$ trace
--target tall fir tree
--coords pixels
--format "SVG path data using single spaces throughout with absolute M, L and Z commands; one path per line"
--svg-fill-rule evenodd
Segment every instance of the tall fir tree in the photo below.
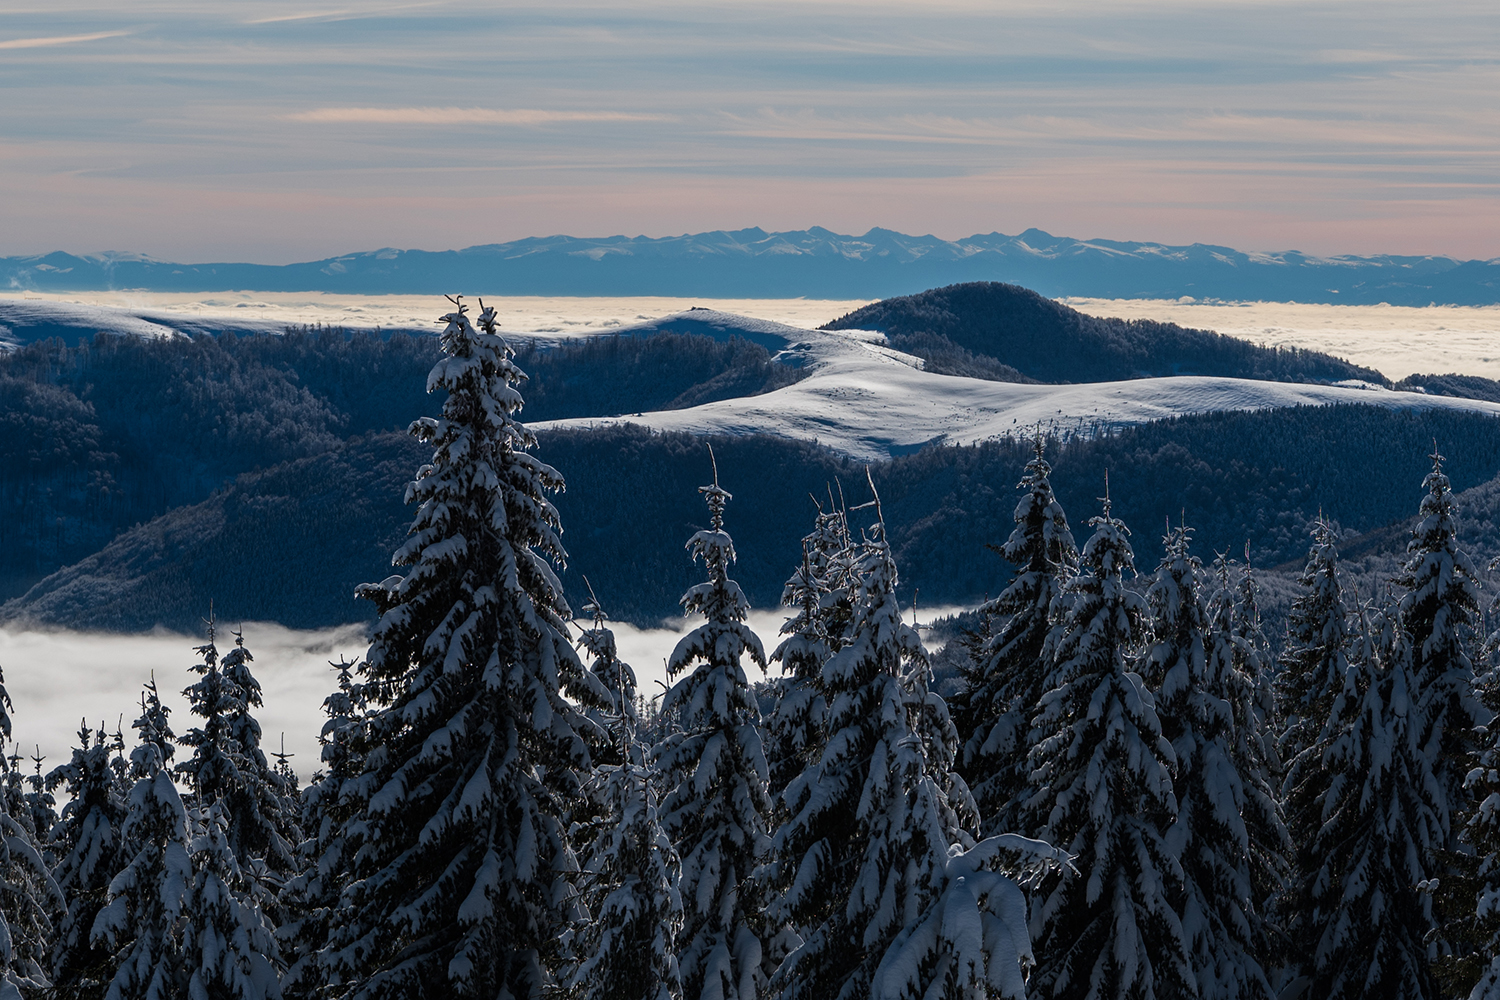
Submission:
M 1474 882 L 1476 900 L 1472 932 L 1477 941 L 1476 953 L 1470 960 L 1469 978 L 1476 980 L 1471 993 L 1472 1000 L 1500 1000 L 1500 727 L 1493 720 L 1478 733 L 1482 741 L 1476 753 L 1475 766 L 1467 777 L 1465 790 L 1475 805 L 1466 825 L 1465 838 L 1474 848 L 1476 859 Z M 1476 672 L 1476 691 L 1490 712 L 1500 712 L 1500 594 L 1496 595 L 1489 608 L 1489 620 L 1494 627 L 1481 646 Z M 1500 570 L 1500 557 L 1488 566 L 1492 575 Z
M 805 940 L 779 968 L 772 986 L 783 999 L 1023 996 L 1024 973 L 1031 961 L 1021 890 L 994 867 L 1002 852 L 998 841 L 977 849 L 967 825 L 976 819 L 967 786 L 952 772 L 958 740 L 942 699 L 930 690 L 929 660 L 915 629 L 905 623 L 895 592 L 897 578 L 882 519 L 868 532 L 860 559 L 855 615 L 849 641 L 823 668 L 823 686 L 830 703 L 829 737 L 822 753 L 786 789 L 792 818 L 776 833 L 773 864 L 786 891 L 776 904 L 775 917 L 806 929 Z
M 1398 605 L 1399 626 L 1406 634 L 1412 652 L 1412 693 L 1417 698 L 1415 739 L 1428 758 L 1442 794 L 1438 804 L 1445 837 L 1437 847 L 1451 851 L 1468 813 L 1468 795 L 1463 786 L 1476 748 L 1475 727 L 1488 724 L 1494 716 L 1475 694 L 1473 657 L 1482 620 L 1476 567 L 1458 544 L 1457 508 L 1449 480 L 1442 468 L 1444 458 L 1434 450 L 1432 471 L 1423 480 L 1426 491 L 1408 548 L 1408 558 L 1396 582 L 1403 592 Z
M 1335 526 L 1321 518 L 1313 523 L 1311 546 L 1299 582 L 1302 589 L 1289 609 L 1286 636 L 1276 679 L 1276 700 L 1284 720 L 1278 750 L 1284 763 L 1281 796 L 1288 831 L 1294 848 L 1291 879 L 1277 907 L 1288 948 L 1287 963 L 1292 970 L 1307 970 L 1313 961 L 1312 946 L 1319 929 L 1312 921 L 1312 874 L 1321 869 L 1322 859 L 1316 844 L 1325 819 L 1323 800 L 1331 778 L 1326 758 L 1340 724 L 1334 713 L 1335 703 L 1345 704 L 1344 693 L 1349 682 L 1350 617 L 1339 573 Z
M 168 769 L 175 750 L 175 738 L 169 724 L 169 709 L 161 703 L 153 678 L 142 695 L 141 714 L 133 724 L 139 742 L 131 754 L 130 775 L 135 779 L 127 800 L 127 815 L 121 831 L 128 860 L 109 883 L 107 903 L 97 915 L 90 934 L 95 947 L 109 951 L 110 974 L 105 1000 L 166 1000 L 187 995 L 187 978 L 184 965 L 184 915 L 193 881 L 188 814 Z
M 972 788 L 985 834 L 1021 830 L 1019 805 L 1029 785 L 1030 724 L 1050 669 L 1046 644 L 1050 629 L 1050 607 L 1077 566 L 1077 549 L 1064 512 L 1053 492 L 1041 437 L 1018 488 L 1026 492 L 1014 511 L 1015 528 L 999 554 L 1018 568 L 1016 575 L 1004 592 L 981 608 L 983 623 L 972 657 L 972 665 L 964 668 L 964 685 L 955 699 L 953 716 L 964 741 L 959 769 Z
M 68 763 L 55 768 L 45 779 L 51 789 L 62 787 L 69 798 L 60 817 L 59 859 L 52 873 L 67 903 L 58 925 L 51 952 L 52 982 L 61 995 L 100 996 L 109 979 L 109 951 L 90 939 L 96 917 L 107 901 L 109 885 L 126 861 L 123 828 L 128 807 L 120 794 L 113 762 L 121 746 L 101 729 L 92 732 L 85 722 L 77 733 L 79 744 Z
M 1234 629 L 1234 605 L 1225 585 L 1212 617 L 1204 601 L 1202 563 L 1190 553 L 1191 528 L 1170 526 L 1163 542 L 1164 554 L 1147 593 L 1152 641 L 1142 658 L 1141 673 L 1157 694 L 1157 713 L 1178 762 L 1173 786 L 1178 806 L 1177 817 L 1167 831 L 1167 844 L 1182 864 L 1184 881 L 1179 913 L 1201 1000 L 1270 1000 L 1275 994 L 1261 958 L 1266 940 L 1254 877 L 1249 815 L 1274 823 L 1279 817 L 1264 773 L 1245 757 L 1239 726 L 1258 720 L 1244 717 L 1255 702 L 1254 680 L 1242 673 Z
M 1165 837 L 1179 810 L 1173 788 L 1174 751 L 1162 731 L 1153 694 L 1132 667 L 1141 645 L 1145 600 L 1126 586 L 1126 575 L 1135 573 L 1127 527 L 1113 515 L 1106 495 L 1103 514 L 1089 521 L 1094 531 L 1082 550 L 1079 569 L 1057 600 L 1054 631 L 1049 643 L 1055 657 L 1032 726 L 1042 737 L 1030 753 L 1032 791 L 1024 806 L 1031 827 L 1050 843 L 1076 857 L 1077 870 L 1051 875 L 1034 898 L 1031 920 L 1039 960 L 1029 986 L 1037 996 L 1049 998 L 1128 998 L 1142 1000 L 1195 995 L 1196 987 L 1183 928 L 1174 905 L 1183 888 L 1182 869 Z
M 1247 931 L 1265 972 L 1273 978 L 1286 959 L 1287 950 L 1277 906 L 1287 892 L 1295 853 L 1280 795 L 1282 767 L 1277 748 L 1279 735 L 1269 645 L 1262 631 L 1257 585 L 1248 558 L 1232 588 L 1229 560 L 1221 555 L 1214 561 L 1217 587 L 1209 604 L 1209 658 L 1218 661 L 1221 676 L 1233 679 L 1227 689 L 1234 734 L 1232 757 L 1243 784 L 1244 795 L 1240 814 L 1247 835 L 1251 899 L 1257 908 Z
M 324 700 L 325 721 L 319 736 L 321 767 L 303 792 L 300 824 L 306 835 L 298 850 L 300 869 L 280 893 L 284 917 L 277 930 L 279 944 L 288 966 L 282 978 L 283 993 L 290 998 L 319 996 L 329 984 L 321 958 L 334 927 L 345 919 L 339 901 L 348 884 L 353 860 L 348 849 L 347 824 L 352 814 L 345 786 L 360 779 L 365 767 L 360 749 L 366 706 L 365 688 L 354 680 L 355 663 L 343 658 L 336 665 L 337 689 Z
M 30 823 L 30 818 L 8 794 L 0 811 L 0 1000 L 21 1000 L 51 987 L 48 975 L 48 950 L 53 930 L 53 917 L 63 909 L 66 903 L 39 850 Z M 10 763 L 4 752 L 4 743 L 11 739 L 13 706 L 0 674 L 0 762 Z M 5 782 L 17 771 L 13 764 L 6 767 Z
M 1343 691 L 1349 640 L 1348 613 L 1338 572 L 1337 527 L 1321 517 L 1312 524 L 1312 543 L 1299 582 L 1303 592 L 1293 601 L 1287 617 L 1287 635 L 1280 661 L 1277 700 L 1286 721 L 1280 746 L 1282 757 L 1292 767 L 1300 753 L 1314 743 L 1327 720 L 1334 700 Z
M 1307 911 L 1302 925 L 1313 936 L 1308 995 L 1331 1000 L 1433 1000 L 1442 995 L 1433 979 L 1427 940 L 1433 930 L 1428 861 L 1433 847 L 1441 842 L 1440 790 L 1418 740 L 1417 696 L 1412 687 L 1411 648 L 1403 631 L 1393 627 L 1386 636 L 1373 634 L 1366 620 L 1347 671 L 1343 690 L 1334 699 L 1320 759 L 1329 776 L 1318 802 L 1324 820 L 1309 853 L 1316 862 L 1305 874 Z
M 548 988 L 572 909 L 570 884 L 576 867 L 566 823 L 584 798 L 584 776 L 592 769 L 588 738 L 593 728 L 578 706 L 608 704 L 608 694 L 582 666 L 567 635 L 568 608 L 551 563 L 565 561 L 557 512 L 545 495 L 564 486 L 561 475 L 529 454 L 536 438 L 515 417 L 523 402 L 516 385 L 525 378 L 496 327 L 495 310 L 482 304 L 476 326 L 456 299 L 441 337 L 444 356 L 429 374 L 428 389 L 447 391 L 441 417 L 417 420 L 411 432 L 434 451 L 406 495 L 419 506 L 407 540 L 394 555 L 405 572 L 359 590 L 381 613 L 361 670 L 373 707 L 358 745 L 366 773 L 347 787 L 352 811 L 346 829 L 353 879 L 341 902 L 350 919 L 336 927 L 327 954 L 329 968 L 351 998 L 416 998 L 439 992 L 456 997 L 535 997 Z
M 274 928 L 259 903 L 253 879 L 244 870 L 230 840 L 231 823 L 225 798 L 217 798 L 209 805 L 197 805 L 190 819 L 195 828 L 190 850 L 193 878 L 183 911 L 181 969 L 187 980 L 186 995 L 193 1000 L 280 1000 L 279 954 Z
M 657 747 L 655 757 L 670 788 L 662 803 L 661 820 L 678 853 L 684 920 L 679 940 L 679 962 L 684 994 L 690 1000 L 755 1000 L 762 986 L 764 950 L 763 903 L 753 876 L 768 846 L 771 806 L 758 703 L 743 666 L 746 656 L 764 671 L 767 662 L 760 640 L 745 622 L 750 606 L 738 584 L 727 575 L 736 555 L 732 540 L 724 528 L 724 509 L 731 495 L 719 486 L 716 471 L 714 485 L 701 487 L 710 511 L 710 527 L 696 532 L 686 544 L 695 561 L 703 561 L 709 580 L 690 588 L 680 601 L 685 611 L 706 620 L 678 642 L 666 666 L 671 677 L 682 675 L 664 699 L 663 712 L 678 712 L 682 728 Z
M 768 761 L 770 790 L 779 819 L 785 819 L 782 795 L 788 783 L 820 756 L 826 737 L 827 704 L 822 689 L 821 672 L 825 661 L 847 641 L 851 602 L 851 551 L 846 510 L 832 507 L 818 511 L 813 531 L 803 539 L 803 561 L 784 586 L 782 604 L 798 610 L 780 629 L 785 637 L 770 657 L 782 665 L 783 676 L 775 682 L 775 706 L 770 723 Z
M 273 891 L 296 871 L 295 846 L 299 838 L 295 803 L 288 798 L 283 779 L 271 768 L 261 747 L 261 729 L 251 710 L 262 706 L 261 688 L 250 669 L 251 655 L 240 632 L 234 633 L 235 646 L 220 659 L 215 640 L 215 625 L 210 619 L 208 642 L 196 650 L 203 660 L 192 668 L 201 678 L 184 691 L 193 712 L 203 723 L 187 731 L 180 741 L 194 750 L 192 756 L 178 765 L 175 772 L 183 779 L 198 805 L 205 808 L 223 800 L 227 842 L 247 874 Z
M 572 942 L 576 961 L 569 979 L 570 995 L 583 1000 L 679 1000 L 682 994 L 675 942 L 682 923 L 683 905 L 677 888 L 678 862 L 670 841 L 661 824 L 652 771 L 646 767 L 636 731 L 635 678 L 630 666 L 619 659 L 613 632 L 604 626 L 602 610 L 594 603 L 595 624 L 580 639 L 593 658 L 590 669 L 611 692 L 616 705 L 609 727 L 620 762 L 600 767 L 593 784 L 601 813 L 591 843 L 582 848 L 581 894 L 588 911 Z

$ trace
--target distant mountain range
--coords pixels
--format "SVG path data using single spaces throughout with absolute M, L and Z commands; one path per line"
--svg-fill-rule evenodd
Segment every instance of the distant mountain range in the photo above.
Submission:
M 0 258 L 0 288 L 53 291 L 123 289 L 196 292 L 230 290 L 432 294 L 458 290 L 497 295 L 644 295 L 753 297 L 884 298 L 957 282 L 998 281 L 1022 284 L 1047 296 L 1293 301 L 1330 304 L 1479 305 L 1500 303 L 1500 259 L 1462 261 L 1442 256 L 1314 256 L 1297 252 L 1250 253 L 1204 244 L 1184 246 L 1057 237 L 1033 228 L 1015 236 L 994 233 L 953 241 L 874 228 L 860 237 L 817 228 L 772 234 L 756 228 L 668 237 L 541 237 L 447 251 L 381 249 L 285 266 L 230 263 L 184 264 L 119 253 L 79 256 L 58 252 L 40 256 Z

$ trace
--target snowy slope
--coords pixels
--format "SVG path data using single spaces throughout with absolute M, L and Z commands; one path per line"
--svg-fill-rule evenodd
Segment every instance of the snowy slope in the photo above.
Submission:
M 1037 428 L 1067 434 L 1091 434 L 1103 429 L 1204 412 L 1343 403 L 1371 404 L 1399 409 L 1453 408 L 1500 415 L 1500 404 L 1379 389 L 1192 376 L 1064 385 L 1027 385 L 941 375 L 921 370 L 922 361 L 880 345 L 881 334 L 860 331 L 816 332 L 700 310 L 653 322 L 648 329 L 683 330 L 689 323 L 727 335 L 739 325 L 759 342 L 779 351 L 778 359 L 812 371 L 799 383 L 762 395 L 720 401 L 686 409 L 604 418 L 585 418 L 541 423 L 536 428 L 596 426 L 609 423 L 631 423 L 661 430 L 724 434 L 764 433 L 817 442 L 858 459 L 875 462 L 932 443 L 965 444 L 1002 436 L 1034 433 Z M 645 328 L 623 328 L 619 333 L 648 332 Z

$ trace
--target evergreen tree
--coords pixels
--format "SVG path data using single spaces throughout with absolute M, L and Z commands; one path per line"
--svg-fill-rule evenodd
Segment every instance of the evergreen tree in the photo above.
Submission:
M 168 769 L 175 749 L 168 708 L 161 704 L 153 678 L 142 695 L 142 713 L 133 725 L 140 743 L 132 752 L 130 774 L 135 779 L 127 801 L 127 814 L 121 831 L 128 861 L 109 883 L 107 904 L 99 912 L 90 932 L 94 947 L 110 952 L 107 1000 L 166 1000 L 186 995 L 187 978 L 184 966 L 183 918 L 194 876 L 189 850 L 190 837 L 187 812 Z
M 28 821 L 22 824 L 30 829 L 44 858 L 50 866 L 54 861 L 51 848 L 54 830 L 59 820 L 54 793 L 48 787 L 42 766 L 45 759 L 37 746 L 32 759 L 33 771 L 27 778 L 27 790 L 24 795 L 24 810 Z
M 1310 854 L 1319 861 L 1307 874 L 1309 908 L 1303 924 L 1314 934 L 1309 995 L 1334 1000 L 1426 1000 L 1440 995 L 1432 976 L 1426 939 L 1433 928 L 1427 859 L 1442 837 L 1439 788 L 1418 742 L 1417 699 L 1412 687 L 1411 649 L 1402 630 L 1392 628 L 1390 642 L 1371 637 L 1367 625 L 1346 675 L 1345 686 L 1333 703 L 1322 762 L 1330 778 L 1318 801 L 1324 819 Z
M 830 704 L 829 737 L 821 756 L 788 786 L 786 797 L 794 815 L 776 834 L 773 863 L 789 888 L 777 905 L 777 916 L 807 929 L 805 940 L 778 969 L 773 985 L 785 1000 L 809 998 L 1024 996 L 1024 971 L 1031 961 L 1021 889 L 995 868 L 1005 854 L 998 839 L 976 848 L 965 822 L 974 820 L 972 800 L 963 781 L 951 772 L 958 742 L 942 699 L 929 690 L 929 662 L 916 631 L 904 622 L 895 594 L 896 572 L 881 521 L 868 532 L 859 567 L 859 587 L 850 641 L 823 668 L 823 683 Z
M 1051 875 L 1033 901 L 1032 926 L 1039 956 L 1030 984 L 1037 996 L 1056 998 L 1162 998 L 1194 995 L 1196 988 L 1183 929 L 1173 903 L 1182 891 L 1183 872 L 1165 836 L 1178 814 L 1173 787 L 1174 751 L 1162 732 L 1153 695 L 1131 666 L 1141 643 L 1145 601 L 1126 587 L 1125 574 L 1135 572 L 1125 524 L 1113 517 L 1107 496 L 1103 515 L 1090 520 L 1094 532 L 1082 550 L 1078 574 L 1067 582 L 1055 605 L 1056 621 L 1049 643 L 1055 658 L 1032 727 L 1042 736 L 1031 752 L 1033 792 L 1023 805 L 1029 825 L 1051 843 L 1076 857 L 1077 870 Z
M 1442 471 L 1443 456 L 1433 451 L 1433 468 L 1422 484 L 1428 491 L 1421 504 L 1420 516 L 1408 546 L 1408 559 L 1395 583 L 1404 591 L 1398 606 L 1399 623 L 1410 645 L 1412 661 L 1411 691 L 1417 699 L 1414 738 L 1428 758 L 1442 794 L 1437 806 L 1445 837 L 1434 847 L 1448 850 L 1456 846 L 1454 837 L 1467 817 L 1467 795 L 1462 785 L 1472 763 L 1475 727 L 1490 722 L 1492 714 L 1475 695 L 1472 653 L 1481 618 L 1477 572 L 1467 554 L 1457 545 L 1457 510 L 1448 478 Z
M 1287 636 L 1280 662 L 1277 702 L 1286 720 L 1280 747 L 1282 759 L 1289 763 L 1288 781 L 1301 780 L 1295 772 L 1299 755 L 1316 742 L 1336 699 L 1344 687 L 1349 639 L 1348 617 L 1337 567 L 1337 528 L 1330 522 L 1321 518 L 1312 523 L 1312 544 L 1299 582 L 1304 591 L 1294 600 L 1288 613 Z M 1298 819 L 1293 819 L 1293 834 L 1299 843 L 1308 843 L 1302 836 L 1312 831 L 1297 826 Z
M 295 812 L 285 793 L 283 779 L 272 770 L 261 747 L 261 730 L 250 709 L 262 706 L 260 686 L 248 668 L 252 658 L 240 633 L 235 633 L 235 647 L 220 660 L 215 642 L 215 625 L 210 619 L 208 643 L 196 649 L 203 661 L 192 668 L 202 678 L 184 691 L 192 710 L 204 723 L 188 731 L 180 741 L 194 750 L 193 756 L 175 768 L 190 789 L 198 805 L 204 808 L 223 800 L 227 842 L 242 866 L 269 886 L 278 886 L 297 869 L 293 848 L 298 839 Z
M 112 763 L 121 747 L 101 729 L 92 733 L 85 722 L 78 732 L 79 744 L 68 763 L 55 768 L 45 779 L 50 790 L 62 786 L 70 799 L 62 810 L 58 850 L 61 856 L 52 874 L 67 903 L 59 922 L 51 953 L 52 982 L 63 995 L 98 995 L 108 981 L 107 968 L 110 952 L 91 939 L 95 918 L 106 902 L 111 881 L 127 860 L 122 831 L 126 816 L 126 803 L 120 795 Z
M 1325 820 L 1324 799 L 1331 777 L 1326 758 L 1342 724 L 1333 713 L 1349 682 L 1350 625 L 1339 574 L 1335 529 L 1331 523 L 1321 519 L 1313 523 L 1312 543 L 1300 581 L 1302 592 L 1293 602 L 1288 615 L 1287 635 L 1276 680 L 1277 704 L 1286 719 L 1278 747 L 1285 766 L 1281 790 L 1284 813 L 1293 851 L 1293 877 L 1278 907 L 1288 945 L 1290 964 L 1305 971 L 1313 963 L 1312 942 L 1320 930 L 1313 922 L 1312 874 L 1320 870 L 1323 862 L 1316 845 Z
M 1247 559 L 1236 586 L 1231 590 L 1229 560 L 1219 555 L 1214 566 L 1219 586 L 1209 604 L 1209 660 L 1220 665 L 1209 669 L 1230 680 L 1227 691 L 1233 727 L 1232 758 L 1245 794 L 1239 810 L 1247 838 L 1251 900 L 1256 906 L 1248 927 L 1252 950 L 1269 976 L 1287 950 L 1274 911 L 1288 888 L 1294 850 L 1279 794 L 1282 767 L 1277 752 L 1278 734 L 1269 648 L 1261 628 L 1256 583 Z
M 582 895 L 589 913 L 574 938 L 573 948 L 579 958 L 570 978 L 571 994 L 583 1000 L 679 1000 L 682 994 L 676 955 L 676 936 L 682 922 L 682 902 L 676 886 L 679 863 L 659 819 L 657 797 L 636 736 L 635 679 L 629 666 L 618 659 L 613 633 L 603 625 L 602 612 L 595 604 L 595 627 L 585 632 L 580 642 L 595 657 L 590 667 L 618 704 L 611 727 L 621 763 L 601 767 L 594 783 L 602 813 L 592 843 L 583 850 Z
M 48 949 L 53 929 L 52 916 L 63 908 L 65 902 L 35 842 L 27 814 L 18 812 L 17 805 L 8 794 L 0 813 L 0 1000 L 17 1000 L 51 986 L 47 975 Z M 4 743 L 11 738 L 13 706 L 0 674 L 0 761 L 10 762 L 3 754 Z M 16 768 L 12 765 L 6 768 L 7 785 Z
M 1213 619 L 1202 597 L 1202 563 L 1190 553 L 1191 528 L 1168 528 L 1163 557 L 1147 593 L 1152 641 L 1143 658 L 1141 673 L 1156 692 L 1158 716 L 1178 762 L 1173 787 L 1179 805 L 1176 819 L 1167 832 L 1167 843 L 1182 865 L 1184 880 L 1180 915 L 1200 998 L 1218 1000 L 1275 996 L 1259 954 L 1265 942 L 1252 873 L 1252 843 L 1246 816 L 1259 814 L 1273 824 L 1279 819 L 1264 771 L 1241 771 L 1248 764 L 1239 730 L 1255 703 L 1254 680 L 1241 673 L 1233 619 L 1233 603 L 1226 589 L 1216 601 Z
M 750 607 L 738 584 L 727 575 L 736 553 L 722 516 L 731 495 L 718 485 L 716 473 L 714 485 L 702 487 L 711 515 L 711 527 L 694 533 L 687 545 L 694 559 L 703 561 L 709 580 L 690 588 L 680 600 L 686 613 L 703 615 L 705 622 L 679 640 L 667 664 L 669 676 L 684 675 L 667 694 L 661 710 L 679 713 L 682 728 L 658 746 L 655 757 L 670 787 L 662 805 L 662 821 L 682 864 L 679 885 L 685 918 L 679 940 L 679 962 L 684 994 L 690 1000 L 752 1000 L 759 995 L 763 958 L 762 902 L 752 877 L 767 847 L 771 807 L 758 704 L 742 664 L 746 655 L 764 671 L 767 662 L 760 640 L 744 622 Z
M 1013 513 L 1016 527 L 999 554 L 1018 568 L 1010 586 L 981 609 L 983 623 L 970 666 L 964 667 L 964 686 L 955 699 L 953 716 L 964 741 L 960 770 L 972 788 L 985 833 L 1019 830 L 1019 803 L 1030 784 L 1027 757 L 1031 742 L 1028 729 L 1049 671 L 1046 643 L 1050 628 L 1048 611 L 1077 565 L 1077 550 L 1063 510 L 1054 496 L 1050 482 L 1051 467 L 1043 458 L 1043 440 L 1037 437 L 1034 454 L 1018 487 L 1026 492 Z
M 775 708 L 771 716 L 769 751 L 766 755 L 772 803 L 779 816 L 785 818 L 781 797 L 788 783 L 822 752 L 828 708 L 822 689 L 822 667 L 843 637 L 828 637 L 824 600 L 829 596 L 829 579 L 813 569 L 813 552 L 832 520 L 841 518 L 842 510 L 829 514 L 819 511 L 813 533 L 802 539 L 802 562 L 781 590 L 781 603 L 797 611 L 780 629 L 785 637 L 771 655 L 771 660 L 781 664 L 783 676 L 775 682 Z
M 1475 733 L 1482 741 L 1475 760 L 1476 765 L 1466 778 L 1465 790 L 1475 805 L 1465 828 L 1465 840 L 1474 847 L 1476 858 L 1473 880 L 1477 904 L 1469 931 L 1477 946 L 1475 954 L 1463 964 L 1470 967 L 1453 970 L 1476 982 L 1471 993 L 1472 1000 L 1500 1000 L 1500 727 L 1492 722 Z M 1490 712 L 1500 709 L 1500 594 L 1490 605 L 1490 620 L 1497 625 L 1482 644 L 1475 689 Z M 1492 574 L 1500 570 L 1500 557 L 1488 566 Z
M 342 658 L 336 665 L 338 688 L 325 699 L 323 706 L 326 718 L 319 737 L 322 765 L 303 793 L 300 825 L 307 835 L 298 850 L 300 869 L 280 894 L 284 918 L 277 931 L 280 948 L 289 965 L 281 981 L 284 994 L 295 997 L 319 995 L 327 977 L 320 958 L 335 925 L 345 919 L 339 900 L 349 881 L 351 865 L 346 827 L 350 814 L 346 785 L 359 779 L 365 767 L 359 750 L 366 704 L 364 687 L 354 680 L 354 663 Z
M 255 882 L 246 876 L 230 841 L 226 801 L 222 798 L 196 808 L 195 831 L 190 850 L 193 878 L 183 911 L 182 972 L 187 978 L 187 995 L 194 1000 L 280 1000 L 277 948 L 274 929 L 257 903 Z
M 587 736 L 593 728 L 576 704 L 608 705 L 608 694 L 581 664 L 567 636 L 567 608 L 550 561 L 564 561 L 558 516 L 545 494 L 564 486 L 559 474 L 527 453 L 536 439 L 514 416 L 523 403 L 515 384 L 525 378 L 496 329 L 494 308 L 482 308 L 476 327 L 458 300 L 440 340 L 445 354 L 428 378 L 429 389 L 447 391 L 442 417 L 416 420 L 411 431 L 435 451 L 406 495 L 419 506 L 407 540 L 394 555 L 406 572 L 359 591 L 376 603 L 381 615 L 361 670 L 373 706 L 356 747 L 366 773 L 343 787 L 352 813 L 345 829 L 353 879 L 340 904 L 348 919 L 334 928 L 327 965 L 351 997 L 532 997 L 546 988 L 571 914 L 570 883 L 575 866 L 566 824 L 584 798 L 583 775 L 592 768 Z

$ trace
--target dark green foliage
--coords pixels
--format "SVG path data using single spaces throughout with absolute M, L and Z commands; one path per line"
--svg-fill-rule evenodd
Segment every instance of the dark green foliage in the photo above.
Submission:
M 1419 390 L 1429 394 L 1500 402 L 1500 382 L 1479 376 L 1455 374 L 1437 375 L 1412 374 L 1394 384 L 1393 388 L 1406 391 Z
M 774 362 L 766 348 L 737 337 L 721 342 L 707 336 L 664 332 L 641 338 L 620 335 L 587 339 L 546 349 L 531 341 L 520 346 L 514 361 L 530 377 L 523 387 L 526 397 L 524 415 L 528 422 L 684 408 L 718 400 L 763 393 L 798 381 L 806 372 Z
M 1081 382 L 1175 375 L 1212 375 L 1288 381 L 1386 380 L 1379 373 L 1315 351 L 1262 347 L 1240 339 L 1155 321 L 1095 318 L 1019 286 L 994 282 L 971 282 L 877 302 L 830 322 L 823 329 L 871 329 L 907 338 L 941 337 L 976 355 L 992 358 L 1041 382 Z
M 104 334 L 70 347 L 58 338 L 0 354 L 0 500 L 8 514 L 0 523 L 0 599 L 18 595 L 49 573 L 96 552 L 129 528 L 182 505 L 197 504 L 242 474 L 333 452 L 348 438 L 404 429 L 413 418 L 438 413 L 444 393 L 426 393 L 426 375 L 439 355 L 437 338 L 304 327 L 277 334 L 202 336 L 155 340 Z M 763 348 L 743 340 L 663 334 L 640 338 L 606 337 L 544 350 L 530 343 L 523 352 L 528 420 L 617 414 L 687 405 L 771 390 L 799 378 L 798 370 L 774 362 Z M 348 618 L 347 601 L 334 619 Z

